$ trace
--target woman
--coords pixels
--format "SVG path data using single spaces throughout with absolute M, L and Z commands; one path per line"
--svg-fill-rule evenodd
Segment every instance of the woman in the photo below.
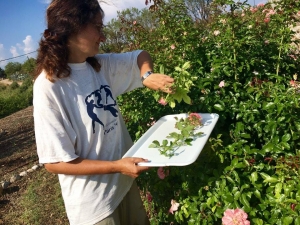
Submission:
M 138 224 L 142 225 L 149 224 L 134 178 L 149 168 L 137 165 L 148 160 L 140 158 L 121 158 L 130 147 L 132 143 L 116 101 L 116 97 L 125 92 L 144 86 L 156 90 L 160 89 L 169 93 L 173 79 L 166 75 L 152 73 L 152 61 L 148 53 L 144 51 L 136 51 L 119 54 L 107 54 L 97 55 L 100 43 L 105 41 L 105 37 L 102 31 L 104 14 L 97 0 L 53 0 L 47 10 L 47 28 L 40 42 L 37 60 L 37 75 L 34 85 L 34 115 L 37 150 L 40 163 L 45 164 L 45 168 L 50 172 L 58 174 L 66 210 L 70 224 Z

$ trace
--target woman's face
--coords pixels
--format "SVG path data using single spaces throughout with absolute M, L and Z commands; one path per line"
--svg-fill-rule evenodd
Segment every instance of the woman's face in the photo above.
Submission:
M 100 43 L 105 41 L 106 39 L 103 33 L 103 28 L 102 17 L 100 13 L 99 13 L 92 22 L 91 22 L 86 26 L 81 29 L 78 33 L 71 36 L 70 37 L 68 41 L 69 54 L 69 58 L 68 62 L 71 63 L 78 63 L 83 62 L 85 61 L 87 57 L 91 57 L 97 54 L 99 50 L 99 45 Z

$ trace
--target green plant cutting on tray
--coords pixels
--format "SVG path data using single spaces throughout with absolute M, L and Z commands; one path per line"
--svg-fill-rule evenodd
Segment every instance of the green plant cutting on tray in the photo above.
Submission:
M 196 132 L 197 128 L 201 127 L 203 125 L 201 116 L 197 113 L 190 113 L 188 117 L 184 119 L 183 118 L 179 119 L 177 117 L 173 117 L 176 119 L 175 128 L 179 130 L 181 132 L 179 133 L 175 132 L 171 132 L 161 143 L 159 141 L 155 140 L 149 145 L 149 148 L 158 148 L 159 151 L 161 155 L 163 155 L 167 157 L 171 157 L 175 155 L 175 152 L 179 147 L 187 145 L 192 145 L 191 142 L 202 135 L 204 133 L 202 132 Z M 167 139 L 173 139 L 172 141 L 168 141 Z

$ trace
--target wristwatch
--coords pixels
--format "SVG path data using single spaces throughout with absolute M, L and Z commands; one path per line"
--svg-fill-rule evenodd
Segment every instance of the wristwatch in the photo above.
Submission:
M 141 78 L 141 81 L 143 85 L 143 81 L 154 72 L 150 71 L 148 71 L 146 72 L 145 73 Z

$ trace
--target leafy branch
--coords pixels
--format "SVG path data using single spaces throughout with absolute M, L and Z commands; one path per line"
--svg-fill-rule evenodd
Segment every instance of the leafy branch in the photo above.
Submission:
M 180 147 L 188 145 L 191 146 L 191 142 L 202 135 L 204 133 L 202 132 L 196 132 L 196 129 L 203 125 L 201 121 L 201 117 L 199 114 L 195 113 L 191 113 L 188 118 L 182 119 L 184 118 L 178 119 L 177 117 L 173 117 L 176 119 L 175 128 L 179 130 L 180 131 L 179 133 L 175 132 L 171 132 L 161 143 L 159 141 L 155 140 L 149 145 L 149 148 L 158 148 L 160 154 L 170 158 L 175 155 L 176 150 Z M 172 141 L 166 140 L 168 139 L 173 139 Z

